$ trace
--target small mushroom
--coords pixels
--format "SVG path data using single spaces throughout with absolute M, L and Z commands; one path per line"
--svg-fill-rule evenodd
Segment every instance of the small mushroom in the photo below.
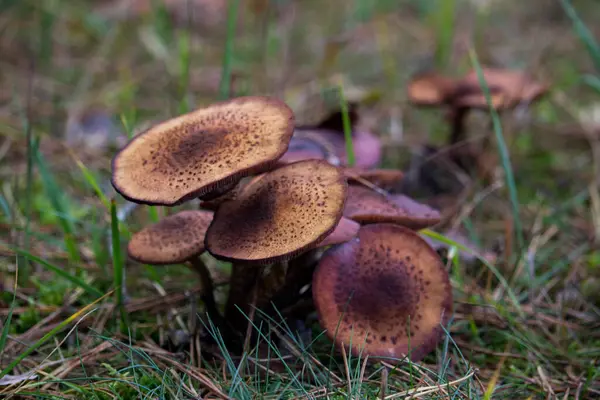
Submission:
M 193 198 L 205 196 L 244 177 L 269 170 L 286 151 L 293 132 L 294 118 L 292 111 L 282 102 L 272 98 L 256 96 L 236 98 L 193 111 L 154 126 L 134 138 L 114 157 L 112 183 L 116 190 L 128 200 L 139 203 L 173 206 Z
M 265 264 L 288 260 L 300 253 L 310 249 L 326 238 L 335 228 L 341 218 L 347 191 L 347 184 L 342 172 L 337 168 L 321 160 L 307 160 L 290 164 L 267 173 L 248 184 L 234 200 L 223 203 L 218 209 L 206 235 L 206 248 L 216 258 L 238 263 Z
M 452 292 L 448 275 L 439 256 L 417 233 L 401 226 L 390 224 L 376 224 L 361 227 L 357 238 L 328 250 L 319 262 L 313 277 L 313 297 L 320 321 L 328 336 L 339 346 L 350 347 L 352 354 L 379 358 L 386 357 L 401 358 L 407 356 L 414 361 L 419 361 L 435 348 L 443 333 L 442 325 L 446 323 L 452 310 Z
M 408 86 L 408 98 L 414 104 L 420 106 L 433 106 L 446 107 L 448 111 L 448 119 L 451 126 L 449 145 L 456 144 L 464 138 L 464 124 L 470 109 L 478 109 L 486 111 L 490 108 L 480 84 L 476 71 L 471 71 L 460 80 L 442 76 L 433 72 L 418 74 L 411 79 Z M 491 104 L 498 111 L 513 108 L 521 103 L 530 103 L 541 97 L 548 89 L 548 85 L 535 82 L 532 78 L 522 72 L 496 68 L 483 68 L 482 73 L 489 89 Z
M 511 70 L 496 68 L 482 68 L 482 75 L 489 88 L 491 93 L 492 106 L 499 110 L 512 108 L 521 103 L 531 103 L 537 100 L 547 92 L 549 88 L 547 84 L 534 81 L 532 77 L 521 71 Z M 463 107 L 480 108 L 486 110 L 490 108 L 487 102 L 482 89 L 479 83 L 479 79 L 476 71 L 472 70 L 459 82 L 463 92 L 458 94 L 455 105 Z
M 349 181 L 350 182 L 357 182 L 365 185 L 365 181 L 378 188 L 378 189 L 389 190 L 394 188 L 400 184 L 405 175 L 404 172 L 396 169 L 367 169 L 355 167 L 350 167 L 343 170 Z
M 457 84 L 456 79 L 448 78 L 434 72 L 425 72 L 417 74 L 410 79 L 407 88 L 407 93 L 409 101 L 414 104 L 420 106 L 430 106 L 435 107 L 450 104 L 454 95 Z
M 348 190 L 348 195 L 344 210 L 344 216 L 362 224 L 368 224 L 384 222 L 399 224 L 414 230 L 418 230 L 432 226 L 440 222 L 441 218 L 440 213 L 436 210 L 424 204 L 418 202 L 407 196 L 401 194 L 385 195 L 360 185 L 349 185 Z
M 206 231 L 213 218 L 213 213 L 209 211 L 195 210 L 184 210 L 164 218 L 159 222 L 149 226 L 134 234 L 128 244 L 128 255 L 132 259 L 145 264 L 158 265 L 176 264 L 188 262 L 199 275 L 202 287 L 202 298 L 209 316 L 218 322 L 221 318 L 214 297 L 212 279 L 208 270 L 199 257 L 205 250 L 204 242 Z

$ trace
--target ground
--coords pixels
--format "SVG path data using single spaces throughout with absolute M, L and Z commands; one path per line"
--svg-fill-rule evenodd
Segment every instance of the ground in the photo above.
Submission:
M 600 168 L 600 48 L 594 46 L 600 10 L 595 0 L 485 0 L 230 1 L 228 22 L 226 1 L 196 1 L 195 15 L 180 8 L 174 20 L 154 1 L 129 18 L 112 1 L 0 1 L 0 245 L 0 393 L 7 398 L 227 398 L 567 398 L 596 398 L 600 396 L 600 317 L 599 178 Z M 328 94 L 341 82 L 348 98 L 362 92 L 364 123 L 385 141 L 383 167 L 412 170 L 416 152 L 423 144 L 445 144 L 448 132 L 442 109 L 421 109 L 407 102 L 406 83 L 415 72 L 430 68 L 457 77 L 477 65 L 522 69 L 552 86 L 549 95 L 527 108 L 501 114 L 492 126 L 489 113 L 474 113 L 468 121 L 469 140 L 488 139 L 491 144 L 492 175 L 486 181 L 467 177 L 466 188 L 450 196 L 458 205 L 438 232 L 461 226 L 474 246 L 497 255 L 494 263 L 470 262 L 466 253 L 451 253 L 448 262 L 454 293 L 454 310 L 445 339 L 420 363 L 368 363 L 335 350 L 314 322 L 311 343 L 301 342 L 293 329 L 280 326 L 275 336 L 289 338 L 266 342 L 267 354 L 250 353 L 240 363 L 219 347 L 220 359 L 201 362 L 199 343 L 184 334 L 195 326 L 199 292 L 194 274 L 182 265 L 152 268 L 126 260 L 124 248 L 131 233 L 173 211 L 162 207 L 138 207 L 118 222 L 127 204 L 110 186 L 111 159 L 128 136 L 153 123 L 232 95 L 267 94 L 283 98 L 294 110 L 300 123 L 312 123 L 325 113 Z M 218 300 L 223 300 L 228 267 L 207 256 L 206 260 L 216 277 Z M 84 130 L 77 124 L 85 114 L 95 116 Z M 124 267 L 126 297 L 119 290 Z

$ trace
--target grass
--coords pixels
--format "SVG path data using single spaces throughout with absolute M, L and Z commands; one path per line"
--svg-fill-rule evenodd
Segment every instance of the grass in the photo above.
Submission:
M 585 133 L 576 117 L 580 109 L 598 106 L 600 74 L 596 22 L 600 13 L 593 1 L 559 1 L 554 7 L 541 0 L 495 2 L 487 12 L 475 12 L 471 1 L 361 0 L 352 1 L 254 2 L 225 1 L 213 24 L 185 11 L 178 26 L 157 3 L 135 21 L 102 18 L 89 2 L 1 1 L 0 7 L 0 215 L 0 395 L 4 398 L 61 399 L 331 398 L 461 398 L 476 399 L 597 398 L 600 394 L 600 295 L 600 252 L 597 235 L 600 224 L 600 195 L 598 187 L 598 138 Z M 384 167 L 410 169 L 410 150 L 428 138 L 442 141 L 447 130 L 441 111 L 416 109 L 405 102 L 406 79 L 418 68 L 430 65 L 457 76 L 469 68 L 496 63 L 528 69 L 534 76 L 554 82 L 552 93 L 528 110 L 525 121 L 514 114 L 475 115 L 468 124 L 471 137 L 478 138 L 477 132 L 494 135 L 500 162 L 493 182 L 469 181 L 470 189 L 447 225 L 463 227 L 482 250 L 497 250 L 497 262 L 467 263 L 468 254 L 482 254 L 453 241 L 443 228 L 422 232 L 451 246 L 447 258 L 455 297 L 454 312 L 438 349 L 419 363 L 375 362 L 338 351 L 313 319 L 304 330 L 275 318 L 255 327 L 261 343 L 241 356 L 228 353 L 213 326 L 198 320 L 198 289 L 192 272 L 182 265 L 151 268 L 125 260 L 123 250 L 132 232 L 174 211 L 165 207 L 137 208 L 123 219 L 118 217 L 127 203 L 110 188 L 110 160 L 119 146 L 112 135 L 106 149 L 67 144 L 63 137 L 65 120 L 76 111 L 71 104 L 98 107 L 117 123 L 120 138 L 129 138 L 147 122 L 157 121 L 224 98 L 248 94 L 274 94 L 285 99 L 302 118 L 310 119 L 322 111 L 313 95 L 343 80 L 342 109 L 346 110 L 346 98 L 356 87 L 380 94 L 365 112 L 384 141 Z M 207 256 L 206 262 L 217 278 L 227 274 L 228 267 Z M 217 282 L 217 300 L 227 288 L 225 277 Z M 206 345 L 199 334 L 214 336 L 216 345 Z M 473 33 L 474 48 L 462 42 Z

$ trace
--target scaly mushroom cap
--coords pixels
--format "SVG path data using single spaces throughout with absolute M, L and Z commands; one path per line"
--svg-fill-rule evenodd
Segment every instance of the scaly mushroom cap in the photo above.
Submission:
M 282 102 L 272 98 L 256 96 L 252 97 L 242 97 L 201 108 L 159 124 L 138 135 L 124 148 L 117 155 L 113 161 L 112 184 L 118 192 L 131 201 L 148 204 L 175 205 L 195 197 L 199 197 L 248 175 L 268 170 L 286 151 L 293 132 L 294 118 L 292 111 Z
M 385 196 L 368 188 L 358 185 L 349 185 L 348 190 L 348 195 L 344 211 L 344 216 L 362 224 L 367 224 L 385 222 L 402 225 L 411 229 L 416 230 L 422 229 L 436 224 L 440 222 L 441 217 L 438 211 L 424 204 L 417 202 L 406 196 L 402 195 L 391 195 Z
M 223 203 L 216 212 L 213 222 L 207 231 L 206 240 L 207 250 L 216 258 L 238 262 L 265 264 L 289 259 L 302 252 L 314 247 L 334 230 L 341 218 L 347 191 L 347 184 L 342 172 L 337 168 L 321 160 L 307 160 L 293 163 L 267 173 L 248 184 L 234 200 Z
M 489 88 L 493 107 L 498 109 L 511 108 L 522 102 L 530 103 L 536 100 L 548 91 L 548 85 L 536 82 L 529 76 L 523 72 L 518 71 L 494 68 L 483 68 L 482 73 Z M 487 109 L 488 105 L 484 94 L 479 82 L 478 76 L 476 71 L 470 71 L 460 82 L 460 86 L 465 93 L 457 93 L 455 104 L 462 107 L 479 108 Z
M 420 360 L 435 348 L 443 333 L 440 324 L 445 324 L 452 309 L 452 292 L 448 275 L 438 254 L 415 232 L 397 225 L 389 224 L 378 224 L 360 227 L 358 238 L 329 249 L 321 259 L 313 275 L 313 298 L 321 323 L 328 336 L 340 346 L 351 347 L 352 353 L 380 357 L 402 358 L 410 353 L 410 357 L 414 362 Z
M 131 258 L 139 262 L 156 265 L 181 263 L 205 251 L 204 241 L 206 231 L 213 218 L 213 213 L 209 211 L 193 210 L 185 210 L 164 218 L 157 223 L 147 227 L 133 235 L 128 245 L 128 253 Z
M 440 106 L 448 103 L 451 99 L 456 86 L 456 81 L 433 72 L 418 74 L 410 79 L 407 90 L 408 94 L 408 98 L 411 103 L 422 106 Z

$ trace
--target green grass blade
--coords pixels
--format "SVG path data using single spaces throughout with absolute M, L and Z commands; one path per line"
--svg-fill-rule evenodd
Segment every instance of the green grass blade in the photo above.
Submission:
M 0 379 L 13 370 L 13 368 L 20 364 L 26 357 L 52 338 L 64 328 L 89 311 L 99 302 L 112 293 L 109 292 L 103 296 L 95 300 L 95 301 L 79 310 L 58 325 L 47 333 L 39 340 L 10 362 L 9 365 L 0 372 Z
M 478 77 L 479 82 L 488 104 L 493 125 L 493 128 L 500 155 L 510 199 L 512 209 L 514 226 L 518 246 L 520 252 L 525 247 L 521 220 L 519 214 L 519 203 L 517 189 L 511 164 L 509 152 L 503 137 L 503 130 L 500 121 L 499 115 L 492 105 L 490 91 L 489 87 L 483 75 L 482 69 L 477 56 L 474 50 L 470 48 L 469 52 L 470 58 Z
M 438 68 L 444 68 L 450 60 L 454 33 L 456 1 L 454 0 L 437 0 L 438 6 L 434 11 L 434 15 L 436 38 L 436 46 L 435 57 Z
M 32 254 L 27 251 L 18 248 L 12 247 L 11 249 L 18 254 L 25 257 L 31 261 L 37 262 L 50 271 L 56 274 L 78 286 L 94 297 L 102 296 L 102 292 L 90 285 L 80 278 L 71 274 L 59 267 Z
M 72 151 L 71 154 L 77 165 L 81 171 L 84 177 L 86 182 L 93 188 L 100 200 L 107 209 L 111 208 L 110 207 L 110 203 L 108 199 L 103 192 L 94 175 L 93 174 Z
M 0 336 L 0 354 L 3 354 L 5 347 L 12 320 L 13 312 L 16 302 L 17 283 L 18 279 L 15 279 L 15 284 L 13 290 L 13 296 L 8 314 L 3 327 L 2 332 Z M 18 275 L 18 269 L 17 272 Z
M 128 326 L 127 321 L 127 316 L 123 302 L 124 267 L 121 252 L 119 221 L 117 217 L 117 207 L 114 198 L 111 202 L 111 216 L 112 250 L 113 271 L 113 275 L 115 290 L 115 301 L 120 311 L 122 325 L 122 329 Z
M 510 286 L 508 282 L 496 267 L 490 263 L 484 258 L 469 248 L 442 235 L 428 229 L 423 229 L 418 232 L 422 234 L 449 245 L 457 247 L 460 250 L 468 253 L 478 258 L 487 268 L 491 270 L 494 275 L 503 286 L 516 309 L 523 318 L 525 315 L 517 298 Z
M 64 235 L 65 246 L 69 255 L 70 260 L 77 263 L 81 261 L 78 250 L 78 247 L 74 239 L 74 229 L 68 208 L 64 203 L 63 193 L 51 174 L 43 157 L 37 148 L 34 153 L 36 164 L 42 178 L 43 184 L 46 192 L 57 216 Z
M 233 56 L 233 48 L 237 16 L 240 0 L 228 0 L 227 32 L 224 48 L 221 77 L 219 89 L 220 98 L 224 100 L 230 97 L 231 89 L 231 80 Z
M 342 114 L 342 118 L 344 134 L 346 148 L 347 160 L 347 165 L 352 168 L 355 164 L 355 155 L 353 146 L 352 129 L 351 122 L 350 122 L 348 106 L 343 90 L 343 85 L 341 84 L 337 87 L 339 88 L 340 102 L 340 106 Z
M 586 48 L 598 72 L 600 72 L 600 47 L 593 35 L 579 16 L 576 11 L 570 0 L 561 0 L 561 4 L 564 10 L 573 23 L 575 32 Z

